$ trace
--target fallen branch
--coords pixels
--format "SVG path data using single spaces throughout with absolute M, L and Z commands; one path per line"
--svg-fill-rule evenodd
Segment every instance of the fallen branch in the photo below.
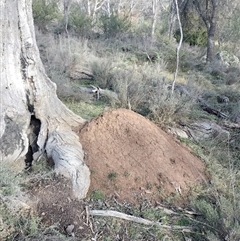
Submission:
M 165 229 L 169 229 L 180 230 L 186 232 L 191 232 L 192 228 L 193 227 L 187 226 L 169 225 L 165 225 L 160 223 L 160 222 L 151 221 L 143 218 L 135 217 L 137 216 L 128 215 L 124 213 L 119 212 L 110 210 L 89 210 L 89 214 L 95 216 L 101 216 L 118 218 L 134 222 L 150 226 L 156 225 L 160 227 Z
M 193 211 L 185 210 L 181 208 L 178 208 L 179 213 L 167 208 L 162 206 L 157 202 L 158 206 L 157 204 L 157 209 L 160 209 L 161 210 L 168 215 L 178 215 L 193 216 L 201 216 L 201 214 L 199 213 L 197 213 Z
M 200 104 L 201 108 L 205 111 L 211 114 L 213 114 L 219 117 L 223 118 L 227 118 L 230 117 L 226 114 L 217 110 L 209 105 L 204 99 L 200 98 L 197 99 L 197 100 Z
M 93 75 L 82 71 L 81 74 L 86 75 L 90 80 L 94 80 L 94 76 Z

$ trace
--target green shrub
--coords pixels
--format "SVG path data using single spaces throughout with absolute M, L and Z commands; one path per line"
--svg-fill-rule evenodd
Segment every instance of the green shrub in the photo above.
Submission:
M 119 34 L 122 33 L 128 32 L 130 30 L 131 24 L 130 19 L 129 21 L 128 17 L 117 15 L 119 14 L 113 14 L 109 16 L 107 15 L 102 15 L 99 20 L 100 22 L 100 26 L 104 33 L 107 38 L 114 37 Z
M 192 46 L 196 45 L 199 46 L 206 46 L 207 42 L 207 33 L 205 25 L 197 13 L 189 8 L 190 9 L 184 10 L 183 10 L 181 18 L 182 23 L 183 35 L 183 41 L 190 44 Z M 180 30 L 178 29 L 175 33 L 175 37 L 178 42 L 180 39 Z
M 97 200 L 104 200 L 105 198 L 104 193 L 100 190 L 94 190 L 91 195 L 91 198 L 96 201 Z
M 118 175 L 116 172 L 110 172 L 108 175 L 108 179 L 111 181 L 115 181 Z
M 190 46 L 195 46 L 193 45 L 202 46 L 206 46 L 207 42 L 207 33 L 205 29 L 203 28 L 200 28 L 196 29 L 183 29 L 184 33 L 183 41 L 190 44 Z M 180 30 L 177 30 L 175 33 L 176 40 L 179 42 L 180 38 Z
M 197 200 L 195 204 L 195 208 L 203 215 L 203 220 L 210 225 L 215 228 L 219 228 L 219 225 L 218 227 L 220 220 L 219 212 L 217 209 L 216 204 L 215 206 L 212 202 L 211 204 L 211 200 L 200 199 L 198 200 Z
M 71 6 L 70 10 L 69 19 L 69 29 L 74 31 L 77 35 L 81 36 L 85 36 L 89 34 L 90 33 L 93 26 L 92 25 L 92 20 L 83 12 L 81 7 L 80 4 L 76 3 L 73 3 Z
M 92 74 L 97 85 L 101 88 L 105 88 L 112 89 L 113 87 L 113 76 L 111 72 L 112 68 L 113 68 L 113 64 L 111 59 L 107 59 L 107 58 L 105 59 L 101 59 L 93 61 L 90 63 L 90 67 L 92 72 Z
M 47 32 L 49 28 L 52 24 L 60 19 L 61 19 L 61 14 L 58 7 L 57 2 L 57 0 L 48 1 L 46 0 L 34 0 L 33 3 L 32 7 L 33 13 L 34 22 L 35 24 L 38 28 L 40 30 L 43 32 Z

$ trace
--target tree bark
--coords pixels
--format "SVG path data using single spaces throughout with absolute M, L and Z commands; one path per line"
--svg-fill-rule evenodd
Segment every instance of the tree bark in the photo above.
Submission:
M 213 61 L 214 57 L 214 43 L 215 33 L 216 25 L 215 27 L 215 22 L 212 22 L 209 26 L 209 28 L 207 30 L 208 35 L 207 44 L 207 61 L 209 62 Z M 214 19 L 213 21 L 215 21 Z
M 0 49 L 1 61 L 0 69 L 1 73 L 0 108 L 0 159 L 2 165 L 8 165 L 23 166 L 26 154 L 31 150 L 32 157 L 36 159 L 42 154 L 46 152 L 48 157 L 50 157 L 54 160 L 56 172 L 62 174 L 71 179 L 73 186 L 73 193 L 75 197 L 82 198 L 86 196 L 90 183 L 90 173 L 88 167 L 84 164 L 83 159 L 84 154 L 80 143 L 77 136 L 71 129 L 84 124 L 85 120 L 69 111 L 56 96 L 56 85 L 47 77 L 42 63 L 40 57 L 35 38 L 34 28 L 32 14 L 32 0 L 2 0 L 0 6 L 0 15 L 1 21 L 0 38 Z M 29 137 L 34 134 L 36 136 L 34 146 Z
M 220 6 L 217 0 L 206 0 L 204 7 L 202 6 L 200 1 L 198 0 L 196 1 L 194 1 L 195 6 L 207 29 L 208 38 L 207 43 L 207 62 L 211 62 L 213 60 L 214 56 L 214 41 L 216 30 L 216 24 L 218 7 Z
M 183 33 L 181 21 L 179 12 L 179 8 L 177 0 L 175 0 L 175 5 L 177 16 L 180 32 L 180 40 L 177 47 L 176 56 L 176 67 L 174 75 L 174 79 L 173 81 L 171 94 L 173 95 L 176 81 L 178 73 L 179 63 L 179 54 L 181 47 L 183 39 Z

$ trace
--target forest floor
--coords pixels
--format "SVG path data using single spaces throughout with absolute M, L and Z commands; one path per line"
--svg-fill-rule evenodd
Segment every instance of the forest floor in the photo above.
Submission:
M 73 235 L 84 240 L 88 240 L 95 235 L 102 233 L 105 228 L 104 235 L 108 234 L 107 227 L 99 224 L 89 216 L 88 209 L 108 209 L 122 211 L 128 214 L 134 214 L 132 206 L 140 210 L 147 203 L 151 203 L 149 207 L 166 204 L 166 200 L 171 200 L 177 206 L 186 207 L 188 203 L 188 199 L 189 191 L 196 186 L 200 185 L 208 179 L 203 161 L 191 153 L 190 149 L 185 146 L 177 140 L 173 136 L 166 133 L 153 123 L 144 117 L 134 112 L 124 109 L 108 110 L 90 121 L 81 129 L 77 131 L 85 153 L 85 162 L 89 166 L 91 173 L 91 184 L 87 199 L 80 201 L 73 198 L 71 194 L 71 183 L 62 177 L 54 175 L 51 179 L 39 179 L 33 182 L 29 190 L 33 200 L 37 200 L 37 212 L 46 226 L 56 225 L 59 231 L 68 235 Z M 123 229 L 120 231 L 121 240 L 131 240 Z M 73 230 L 69 233 L 68 229 L 72 224 Z M 141 215 L 140 211 L 137 215 Z

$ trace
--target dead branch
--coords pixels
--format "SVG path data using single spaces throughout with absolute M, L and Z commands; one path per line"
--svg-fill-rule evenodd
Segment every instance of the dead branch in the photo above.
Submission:
M 93 228 L 92 222 L 91 221 L 89 217 L 89 207 L 87 206 L 85 207 L 86 215 L 86 223 L 90 228 L 91 232 L 94 233 Z
M 240 124 L 236 123 L 232 123 L 227 121 L 224 121 L 223 124 L 226 128 L 237 129 L 239 129 L 240 128 Z
M 230 117 L 226 114 L 216 109 L 211 106 L 202 98 L 198 98 L 197 100 L 200 104 L 200 107 L 205 111 L 211 114 L 213 114 L 219 117 L 223 118 L 227 118 Z
M 191 232 L 192 228 L 193 227 L 187 226 L 169 225 L 165 225 L 160 223 L 160 222 L 151 221 L 146 219 L 137 217 L 135 216 L 127 215 L 127 214 L 116 211 L 108 210 L 89 210 L 89 214 L 95 216 L 101 216 L 118 218 L 123 219 L 129 221 L 135 222 L 137 223 L 146 225 L 151 226 L 156 225 L 160 227 L 160 228 L 169 229 L 180 230 L 186 232 Z
M 84 72 L 83 70 L 82 72 L 79 72 L 82 74 L 86 76 L 91 80 L 94 80 L 94 76 L 92 74 Z
M 210 114 L 212 114 L 225 119 L 229 117 L 228 115 L 216 109 L 209 104 L 208 104 L 206 100 L 205 101 L 202 97 L 198 97 L 196 98 L 189 93 L 187 89 L 183 85 L 177 84 L 171 83 L 173 84 L 168 85 L 168 89 L 177 90 L 180 94 L 181 97 L 183 94 L 189 97 L 198 103 L 202 109 Z M 227 105 L 228 101 L 228 100 L 224 100 L 224 101 Z M 234 127 L 237 128 L 239 127 Z

